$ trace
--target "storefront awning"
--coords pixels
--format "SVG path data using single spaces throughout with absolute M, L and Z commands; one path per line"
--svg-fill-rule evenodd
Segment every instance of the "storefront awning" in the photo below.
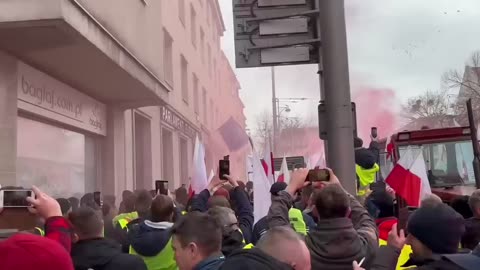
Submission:
M 49 0 L 45 1 L 21 0 L 14 1 L 0 1 L 0 50 L 6 51 L 32 66 L 52 76 L 102 102 L 109 104 L 114 104 L 128 108 L 148 106 L 163 105 L 168 96 L 168 89 L 163 83 L 161 79 L 130 52 L 96 20 L 74 0 Z

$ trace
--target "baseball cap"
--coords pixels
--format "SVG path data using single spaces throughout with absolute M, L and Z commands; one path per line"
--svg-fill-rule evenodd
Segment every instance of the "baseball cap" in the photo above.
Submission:
M 279 192 L 285 190 L 287 188 L 287 184 L 284 182 L 275 182 L 271 187 L 270 189 L 270 193 L 275 196 L 277 196 Z
M 464 254 L 456 254 L 442 256 L 446 259 L 466 270 L 475 270 L 480 268 L 480 245 L 471 252 L 472 253 Z

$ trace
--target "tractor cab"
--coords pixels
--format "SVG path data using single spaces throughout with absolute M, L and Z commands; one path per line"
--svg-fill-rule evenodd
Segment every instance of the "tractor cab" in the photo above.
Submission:
M 471 129 L 468 127 L 455 127 L 453 128 L 431 129 L 401 132 L 393 135 L 388 150 L 390 150 L 383 159 L 382 174 L 387 175 L 393 166 L 406 152 L 409 148 L 422 151 L 426 169 L 432 192 L 436 194 L 446 202 L 450 202 L 460 196 L 470 196 L 476 188 L 475 176 L 473 163 L 474 159 L 474 151 L 472 142 Z

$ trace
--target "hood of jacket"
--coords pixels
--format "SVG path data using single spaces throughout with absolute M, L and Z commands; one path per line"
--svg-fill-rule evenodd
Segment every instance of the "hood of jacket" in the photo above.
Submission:
M 169 241 L 171 236 L 171 229 L 174 223 L 166 222 L 160 222 L 156 223 L 146 220 L 131 228 L 128 233 L 128 241 L 137 254 L 143 256 L 150 257 L 155 256 L 159 253 L 165 248 Z
M 320 220 L 316 228 L 310 231 L 306 238 L 306 242 L 311 254 L 312 262 L 312 269 L 319 269 L 326 266 L 338 266 L 338 269 L 343 269 L 347 266 L 351 268 L 351 264 L 355 260 L 359 261 L 364 257 L 366 252 L 363 244 L 352 224 L 351 220 L 347 218 L 335 218 L 337 219 Z
M 73 245 L 72 246 L 71 254 L 75 269 L 101 269 L 111 262 L 114 257 L 121 254 L 121 246 L 109 240 L 100 238 L 100 239 L 83 240 Z
M 240 250 L 233 253 L 227 259 L 224 263 L 220 269 L 231 270 L 255 269 L 256 270 L 293 270 L 293 268 L 289 265 L 281 262 L 265 253 L 258 248 L 254 248 L 249 250 Z

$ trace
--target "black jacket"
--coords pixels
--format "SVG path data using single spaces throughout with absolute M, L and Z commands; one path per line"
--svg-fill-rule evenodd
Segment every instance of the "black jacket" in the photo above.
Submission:
M 287 264 L 281 262 L 265 253 L 259 249 L 254 248 L 249 250 L 240 250 L 235 252 L 225 261 L 220 269 L 223 270 L 247 270 L 251 269 L 260 270 L 293 270 L 293 268 Z
M 194 270 L 217 270 L 221 267 L 225 260 L 225 257 L 223 256 L 215 256 L 208 258 L 201 262 L 192 269 Z
M 235 203 L 236 207 L 236 214 L 241 232 L 242 230 L 243 237 L 246 243 L 251 243 L 252 239 L 252 233 L 254 221 L 253 208 L 249 200 L 247 193 L 237 186 L 230 194 L 231 200 Z M 207 203 L 210 197 L 210 192 L 206 189 L 199 194 L 194 197 L 192 201 L 191 207 L 191 211 L 205 212 L 208 210 Z
M 306 237 L 306 244 L 310 251 L 312 263 L 312 269 L 335 270 L 351 269 L 353 260 L 359 261 L 366 257 L 364 265 L 368 268 L 371 264 L 378 246 L 378 234 L 375 222 L 368 213 L 356 199 L 352 196 L 348 195 L 350 199 L 351 214 L 351 218 L 341 218 L 320 220 L 315 228 L 308 233 Z M 268 217 L 270 229 L 276 226 L 285 226 L 289 225 L 288 212 L 292 205 L 292 198 L 287 192 L 283 192 L 272 200 L 272 204 L 269 211 Z
M 463 270 L 463 269 L 440 255 L 436 255 L 433 259 L 424 260 L 420 260 L 415 258 L 411 258 L 404 266 L 405 267 L 417 266 L 414 268 L 410 268 L 408 269 L 427 270 Z M 401 250 L 394 248 L 390 246 L 381 246 L 378 250 L 374 263 L 370 269 L 373 270 L 395 270 L 396 266 Z
M 147 270 L 146 266 L 141 258 L 137 256 L 122 253 L 119 245 L 109 240 L 99 238 L 101 239 L 84 240 L 77 243 L 72 246 L 71 256 L 76 270 L 85 270 L 89 269 L 98 270 Z
M 464 234 L 462 237 L 462 247 L 465 248 L 470 249 L 472 250 L 476 248 L 480 241 L 480 219 L 473 217 L 472 218 L 466 219 L 465 222 L 465 229 L 466 229 Z

